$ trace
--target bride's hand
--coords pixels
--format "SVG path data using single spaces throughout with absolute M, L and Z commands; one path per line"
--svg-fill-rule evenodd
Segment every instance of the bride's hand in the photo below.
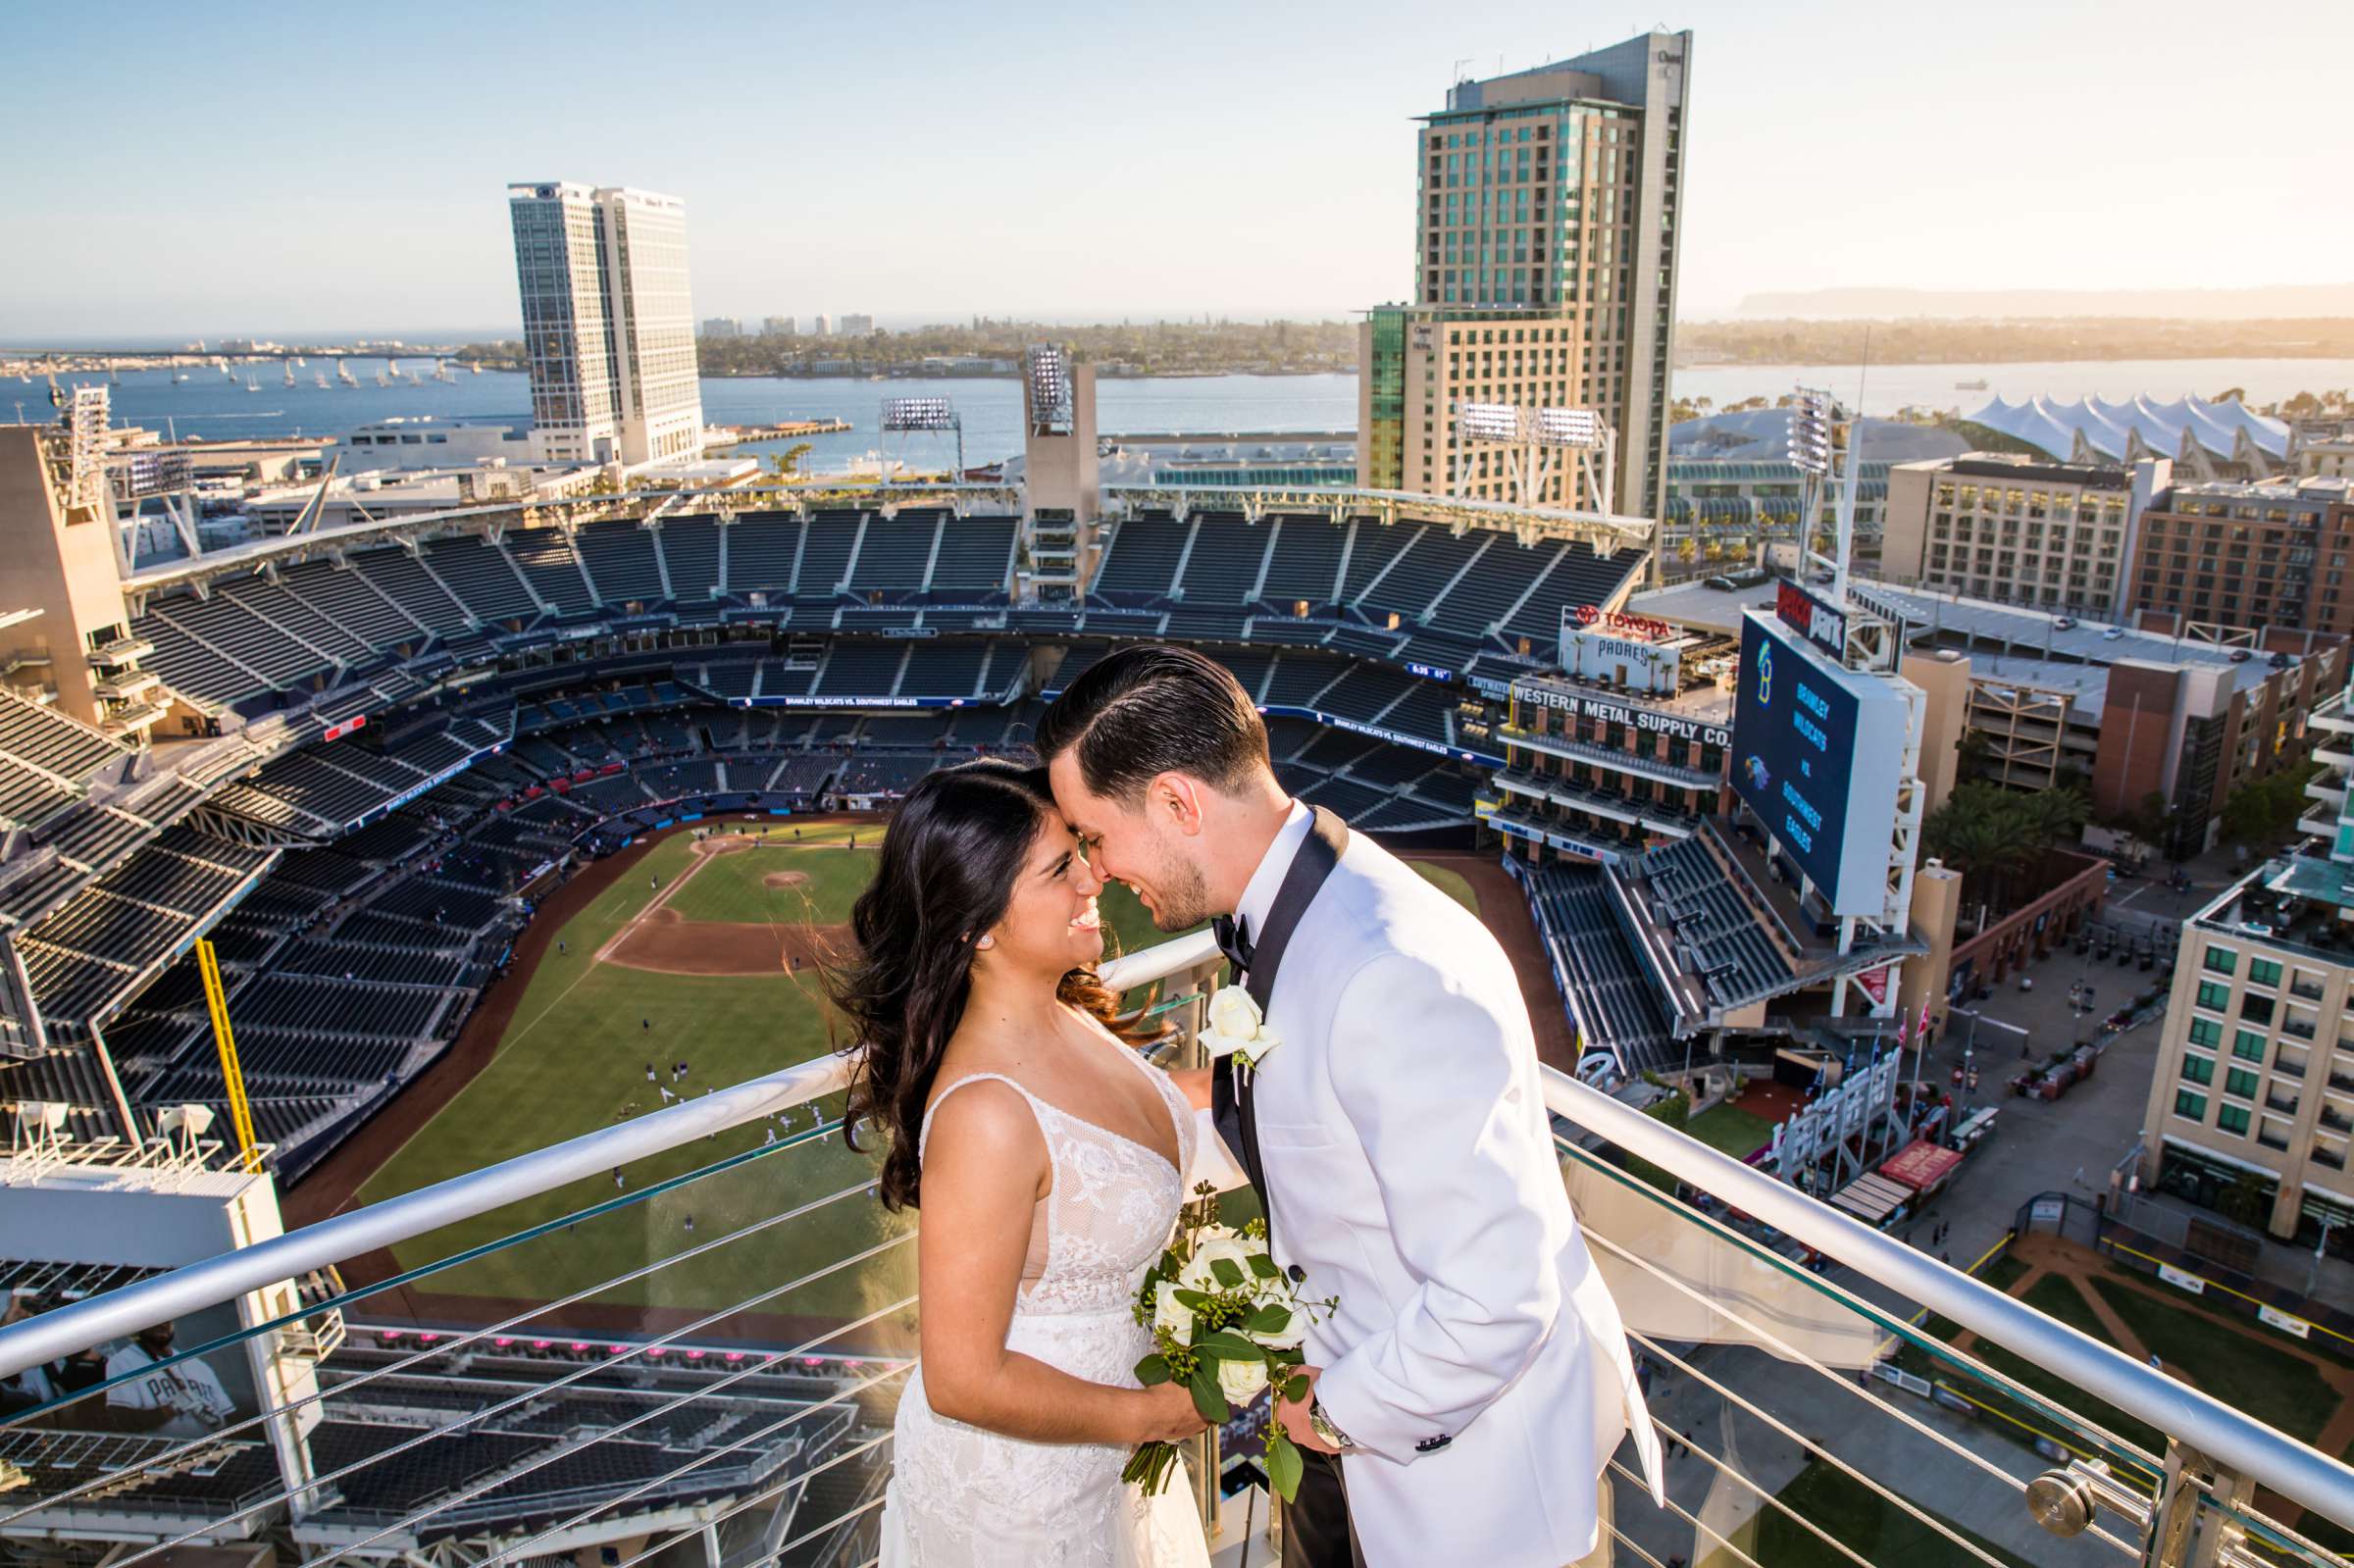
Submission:
M 1131 1441 L 1136 1443 L 1154 1442 L 1181 1442 L 1205 1430 L 1208 1424 L 1197 1409 L 1191 1394 L 1183 1385 L 1172 1382 L 1138 1391 L 1133 1396 L 1137 1425 Z

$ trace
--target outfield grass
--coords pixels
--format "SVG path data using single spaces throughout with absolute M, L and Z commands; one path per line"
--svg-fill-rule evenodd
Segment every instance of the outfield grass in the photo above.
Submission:
M 2238 1333 L 2191 1306 L 2160 1300 L 2117 1282 L 2096 1278 L 2091 1282 L 2109 1307 L 2171 1368 L 2180 1368 L 2194 1387 L 2310 1443 L 2319 1436 L 2338 1404 L 2336 1392 L 2307 1360 Z
M 1427 881 L 1444 891 L 1476 917 L 1481 913 L 1478 895 L 1466 878 L 1455 870 L 1425 861 L 1408 861 L 1409 865 Z
M 1713 1107 L 1687 1122 L 1684 1129 L 1686 1133 L 1710 1146 L 1738 1158 L 1744 1158 L 1770 1141 L 1774 1123 L 1726 1101 Z
M 2008 1294 L 2013 1287 L 2029 1272 L 2031 1267 L 2007 1250 L 1976 1276 L 1980 1281 Z
M 659 1108 L 674 1059 L 690 1062 L 690 1077 L 673 1091 L 691 1096 L 797 1063 L 829 1048 L 823 1018 L 814 998 L 787 976 L 696 977 L 665 975 L 595 963 L 592 955 L 661 887 L 674 883 L 691 862 L 691 837 L 682 833 L 666 840 L 563 926 L 536 970 L 488 1067 L 363 1187 L 359 1200 L 370 1203 Z M 782 1194 L 799 1199 L 863 1180 L 868 1164 L 836 1142 L 798 1147 L 648 1198 L 645 1189 L 763 1144 L 764 1127 L 750 1127 L 639 1162 L 628 1170 L 626 1195 L 602 1175 L 402 1244 L 394 1253 L 409 1268 L 634 1193 L 631 1205 L 435 1275 L 426 1289 L 532 1300 L 565 1293 L 789 1206 Z M 644 1305 L 740 1299 L 781 1282 L 779 1236 L 765 1236 L 602 1293 L 600 1300 Z M 896 1232 L 872 1201 L 852 1198 L 788 1228 L 790 1257 L 838 1256 Z M 858 1282 L 837 1280 L 776 1304 L 774 1310 L 834 1315 L 855 1310 L 868 1298 Z
M 2046 1274 L 2022 1294 L 2021 1299 L 2038 1310 L 2097 1340 L 2113 1343 L 2113 1339 L 2096 1313 L 2071 1279 L 2061 1274 Z
M 1908 1568 L 1981 1568 L 1981 1560 L 1822 1459 L 1811 1462 L 1777 1493 L 1781 1502 L 1872 1564 L 1904 1564 Z M 1770 1568 L 1852 1568 L 1852 1560 L 1777 1508 L 1764 1508 L 1757 1517 L 1752 1559 Z M 2013 1568 L 2032 1568 L 2028 1561 L 1949 1519 L 1923 1509 L 1962 1538 Z M 1717 1548 L 1714 1560 L 1730 1562 L 1730 1555 Z

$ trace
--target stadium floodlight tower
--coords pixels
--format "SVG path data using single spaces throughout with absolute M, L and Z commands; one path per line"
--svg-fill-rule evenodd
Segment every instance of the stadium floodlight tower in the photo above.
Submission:
M 937 396 L 913 396 L 884 399 L 881 408 L 880 429 L 885 432 L 928 432 L 950 431 L 954 433 L 956 461 L 951 482 L 961 482 L 965 468 L 960 416 L 948 398 Z
M 1026 349 L 1024 371 L 1023 526 L 1019 595 L 1025 600 L 1075 601 L 1084 597 L 1089 577 L 1100 552 L 1095 529 L 1102 505 L 1093 366 L 1077 360 L 1065 344 L 1040 343 Z
M 1800 553 L 1804 563 L 1833 573 L 1833 597 L 1839 609 L 1846 609 L 1858 468 L 1848 439 L 1852 426 L 1831 394 L 1822 389 L 1799 386 L 1793 403 L 1787 442 L 1789 461 L 1801 472 Z M 1824 490 L 1835 479 L 1841 481 L 1833 557 L 1826 557 L 1814 548 Z
M 1067 354 L 1059 344 L 1032 344 L 1026 351 L 1027 413 L 1031 433 L 1042 435 L 1070 434 L 1073 421 L 1073 398 L 1071 371 Z
M 1455 410 L 1456 454 L 1453 494 L 1462 496 L 1469 450 L 1474 444 L 1510 447 L 1507 463 L 1520 506 L 1540 507 L 1554 452 L 1575 451 L 1585 481 L 1585 496 L 1590 508 L 1607 515 L 1614 511 L 1614 466 L 1615 430 L 1598 411 L 1580 408 L 1529 407 L 1498 403 L 1458 402 Z

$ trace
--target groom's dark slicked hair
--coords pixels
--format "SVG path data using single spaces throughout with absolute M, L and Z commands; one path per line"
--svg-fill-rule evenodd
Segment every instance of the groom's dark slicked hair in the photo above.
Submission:
M 1238 787 L 1255 771 L 1272 772 L 1265 727 L 1251 696 L 1223 665 L 1188 647 L 1144 643 L 1115 650 L 1082 673 L 1050 705 L 1037 726 L 1033 744 L 1048 765 L 1069 750 L 1091 793 L 1131 803 L 1153 778 L 1165 772 L 1184 773 L 1224 791 Z

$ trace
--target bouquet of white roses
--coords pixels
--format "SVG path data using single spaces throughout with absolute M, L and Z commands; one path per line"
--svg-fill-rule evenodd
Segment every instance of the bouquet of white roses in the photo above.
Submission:
M 1234 1406 L 1246 1406 L 1272 1385 L 1288 1400 L 1306 1396 L 1308 1381 L 1297 1371 L 1303 1359 L 1301 1347 L 1309 1324 L 1338 1301 L 1304 1302 L 1266 1252 L 1264 1223 L 1254 1219 L 1239 1232 L 1216 1222 L 1215 1189 L 1203 1183 L 1196 1202 L 1186 1205 L 1171 1245 L 1145 1278 L 1136 1308 L 1138 1322 L 1151 1325 L 1154 1349 L 1138 1363 L 1134 1374 L 1146 1387 L 1176 1381 L 1187 1387 L 1202 1417 L 1214 1424 L 1226 1422 Z M 1270 1414 L 1264 1438 L 1268 1482 L 1287 1502 L 1295 1498 L 1303 1471 L 1299 1450 Z M 1140 1483 L 1149 1496 L 1162 1490 L 1178 1456 L 1175 1444 L 1157 1441 L 1138 1447 L 1123 1472 L 1123 1480 Z

